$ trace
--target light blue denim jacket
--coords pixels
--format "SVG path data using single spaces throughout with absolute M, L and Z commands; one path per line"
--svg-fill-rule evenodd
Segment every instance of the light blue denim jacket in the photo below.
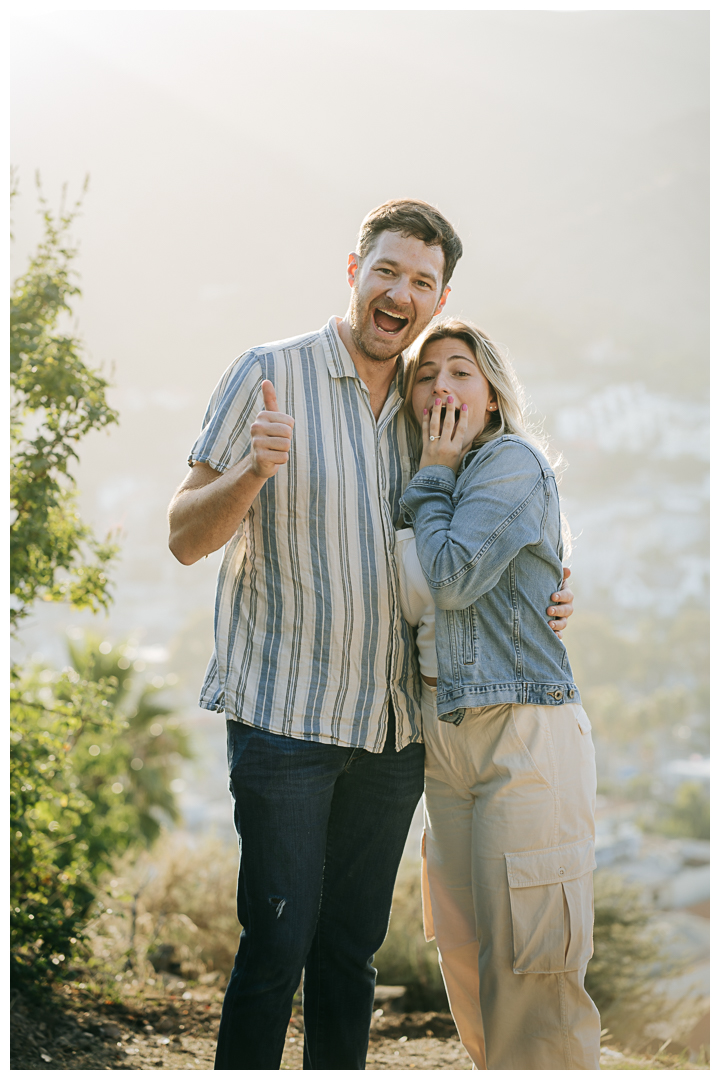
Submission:
M 546 612 L 551 594 L 561 588 L 563 546 L 558 492 L 552 467 L 537 449 L 519 436 L 506 434 L 465 455 L 457 476 L 447 466 L 429 466 L 417 472 L 403 494 L 401 505 L 414 528 L 419 560 L 436 604 L 436 643 L 438 662 L 438 718 L 458 725 L 466 709 L 501 703 L 552 705 L 581 702 L 563 643 L 549 627 Z

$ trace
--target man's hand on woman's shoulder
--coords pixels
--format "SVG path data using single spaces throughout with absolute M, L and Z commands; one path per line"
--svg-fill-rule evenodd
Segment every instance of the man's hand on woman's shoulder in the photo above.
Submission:
M 551 595 L 552 606 L 547 607 L 547 614 L 551 617 L 549 624 L 559 638 L 562 638 L 562 631 L 566 628 L 567 620 L 573 613 L 573 605 L 574 595 L 571 589 L 564 586 L 571 574 L 570 568 L 563 566 L 563 590 Z

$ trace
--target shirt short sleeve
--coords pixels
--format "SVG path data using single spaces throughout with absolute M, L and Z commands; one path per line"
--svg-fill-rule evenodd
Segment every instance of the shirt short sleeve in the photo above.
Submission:
M 211 397 L 203 422 L 203 429 L 188 457 L 188 464 L 192 466 L 199 462 L 205 462 L 220 473 L 224 472 L 246 455 L 250 447 L 250 427 L 258 411 L 263 407 L 261 385 L 265 375 L 263 357 L 252 351 L 244 354 L 234 361 L 222 376 Z

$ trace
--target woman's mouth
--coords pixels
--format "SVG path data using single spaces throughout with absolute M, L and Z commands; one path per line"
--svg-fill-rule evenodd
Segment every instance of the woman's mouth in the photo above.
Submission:
M 440 418 L 440 433 L 442 433 L 443 428 L 447 412 L 447 404 L 443 404 L 441 407 Z M 453 431 L 460 418 L 460 408 L 453 408 L 452 413 L 454 418 Z
M 394 337 L 401 333 L 408 324 L 409 318 L 378 307 L 373 310 L 372 316 L 375 329 L 385 336 Z

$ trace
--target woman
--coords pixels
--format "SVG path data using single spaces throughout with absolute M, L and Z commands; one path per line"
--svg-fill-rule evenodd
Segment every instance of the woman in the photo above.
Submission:
M 511 368 L 481 331 L 468 322 L 446 318 L 430 328 L 422 338 L 407 371 L 406 403 L 422 434 L 422 458 L 401 502 L 413 529 L 398 533 L 401 594 L 407 619 L 418 627 L 426 753 L 424 895 L 426 937 L 436 937 L 449 1002 L 462 1040 L 477 1069 L 599 1069 L 600 1016 L 582 984 L 592 949 L 592 873 L 594 861 L 595 762 L 590 729 L 562 642 L 545 621 L 545 600 L 562 582 L 563 538 L 555 475 L 539 445 L 524 425 L 521 392 Z

